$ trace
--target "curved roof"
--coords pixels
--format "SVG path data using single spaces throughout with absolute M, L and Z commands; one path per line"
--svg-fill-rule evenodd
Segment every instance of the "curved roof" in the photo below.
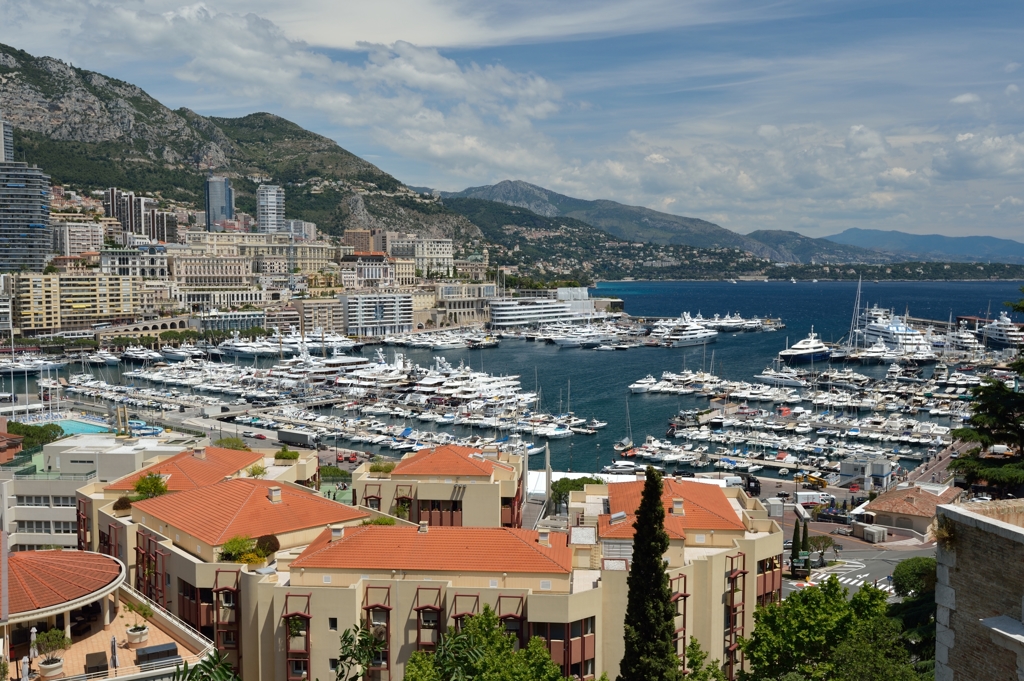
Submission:
M 9 616 L 57 606 L 80 599 L 115 585 L 124 579 L 122 565 L 118 560 L 103 554 L 73 550 L 36 550 L 9 553 L 8 568 Z

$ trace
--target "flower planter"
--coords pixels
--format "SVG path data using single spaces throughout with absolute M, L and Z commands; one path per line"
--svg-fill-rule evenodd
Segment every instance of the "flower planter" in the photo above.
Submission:
M 130 645 L 137 645 L 146 642 L 148 639 L 149 631 L 148 626 L 140 630 L 132 630 L 130 627 L 127 631 L 127 638 Z
M 43 662 L 38 662 L 41 678 L 52 678 L 60 676 L 63 674 L 63 661 L 62 659 L 50 664 Z

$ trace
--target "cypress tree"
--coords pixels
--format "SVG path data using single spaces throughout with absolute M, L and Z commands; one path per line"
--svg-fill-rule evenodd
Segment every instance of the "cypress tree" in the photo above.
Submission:
M 802 538 L 801 550 L 807 554 L 804 567 L 809 570 L 810 566 L 810 561 L 809 554 L 810 556 L 809 531 L 809 520 L 804 522 Z
M 800 550 L 801 550 L 800 519 L 795 519 L 791 544 L 791 549 L 790 562 L 791 570 L 795 570 Z
M 648 467 L 641 501 L 634 525 L 633 558 L 627 579 L 628 593 L 624 627 L 625 649 L 617 681 L 679 681 L 682 677 L 679 660 L 673 643 L 675 610 L 670 600 L 671 596 L 669 580 L 662 557 L 669 547 L 669 538 L 664 528 L 665 511 L 662 501 L 662 476 L 652 468 Z

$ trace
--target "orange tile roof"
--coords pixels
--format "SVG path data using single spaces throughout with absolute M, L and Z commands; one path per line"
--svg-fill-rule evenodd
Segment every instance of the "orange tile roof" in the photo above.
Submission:
M 429 449 L 424 449 L 402 459 L 391 472 L 392 477 L 399 475 L 416 476 L 489 477 L 496 468 L 515 470 L 510 466 L 482 456 L 479 449 L 449 445 L 445 445 Z
M 963 493 L 959 488 L 953 487 L 948 488 L 940 494 L 934 494 L 921 487 L 914 486 L 894 489 L 880 495 L 866 506 L 866 511 L 931 518 L 935 516 L 937 505 L 950 503 Z
M 671 538 L 684 538 L 686 530 L 728 530 L 743 531 L 746 527 L 721 488 L 716 485 L 663 478 L 662 503 L 666 510 L 665 527 Z M 609 484 L 609 514 L 598 517 L 599 536 L 610 538 L 632 538 L 634 530 L 632 526 L 635 521 L 635 513 L 639 507 L 645 482 L 639 481 Z M 676 498 L 684 498 L 684 516 L 672 515 L 673 502 Z M 614 524 L 610 523 L 610 513 L 625 512 L 627 516 L 626 520 Z
M 281 534 L 324 525 L 328 523 L 341 523 L 369 517 L 368 513 L 327 499 L 314 492 L 270 481 L 247 478 L 236 478 L 205 487 L 135 502 L 132 507 L 213 546 L 219 546 L 229 539 L 241 535 L 256 537 L 269 534 Z M 281 487 L 281 501 L 275 504 L 269 500 L 268 489 L 273 486 Z
M 121 572 L 120 564 L 113 558 L 97 553 L 68 550 L 38 550 L 9 553 L 9 567 L 8 586 L 11 614 L 26 612 L 57 605 L 78 599 L 100 590 L 117 579 Z
M 510 528 L 432 527 L 424 534 L 417 527 L 368 525 L 345 528 L 344 538 L 331 542 L 328 528 L 292 563 L 292 568 L 328 568 L 370 570 L 406 570 L 448 572 L 504 572 L 569 574 L 572 569 L 572 554 L 564 534 L 550 533 L 550 548 L 538 544 L 538 532 Z
M 233 475 L 264 458 L 260 453 L 215 447 L 205 447 L 205 460 L 194 456 L 192 450 L 182 452 L 163 461 L 141 469 L 106 486 L 105 490 L 116 491 L 131 491 L 137 480 L 151 473 L 168 476 L 166 481 L 169 492 L 177 492 L 204 487 L 222 481 L 227 475 Z

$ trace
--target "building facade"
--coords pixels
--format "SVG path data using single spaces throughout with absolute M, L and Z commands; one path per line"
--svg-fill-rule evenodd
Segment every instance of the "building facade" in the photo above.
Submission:
M 384 253 L 364 252 L 357 251 L 353 255 L 343 256 L 340 263 L 341 283 L 347 289 L 378 288 L 391 288 L 396 284 L 395 267 L 394 261 Z
M 393 257 L 408 258 L 413 258 L 415 268 L 423 276 L 430 274 L 440 274 L 447 276 L 453 273 L 454 269 L 453 243 L 451 239 L 433 239 L 416 236 L 407 236 L 387 240 L 387 253 Z
M 189 255 L 174 255 L 169 257 L 170 273 L 173 280 L 179 287 L 194 288 L 250 288 L 254 283 L 251 258 L 240 256 L 235 257 L 227 256 L 210 257 Z
M 103 224 L 96 222 L 68 222 L 56 219 L 53 223 L 53 251 L 62 256 L 76 256 L 85 252 L 100 251 L 104 248 L 105 238 L 105 229 Z
M 16 275 L 12 299 L 15 327 L 24 335 L 35 335 L 60 331 L 88 329 L 99 323 L 119 324 L 132 322 L 142 314 L 141 301 L 141 280 L 137 277 L 98 273 L 93 271 L 77 271 L 63 274 L 44 275 L 28 273 Z
M 259 185 L 257 192 L 257 220 L 261 233 L 277 233 L 285 230 L 285 193 L 282 187 L 274 185 Z
M 207 179 L 205 187 L 206 229 L 212 232 L 217 222 L 233 219 L 235 214 L 233 190 L 229 178 L 211 175 Z
M 382 292 L 378 293 L 358 293 L 339 296 L 343 306 L 346 333 L 351 336 L 365 337 L 380 336 L 410 332 L 413 327 L 412 295 L 405 293 L 397 293 Z
M 490 304 L 497 297 L 496 283 L 478 283 L 444 282 L 436 285 L 436 304 L 440 315 L 452 323 L 461 324 L 486 322 L 490 320 Z
M 0 166 L 0 271 L 18 271 L 43 272 L 52 246 L 52 234 L 50 220 L 50 178 L 39 169 L 23 163 L 3 162 Z
M 2 119 L 2 111 L 0 111 L 0 162 L 9 163 L 14 162 L 14 150 L 13 127 L 10 123 Z
M 354 252 L 370 252 L 375 250 L 371 231 L 359 229 L 348 229 L 343 232 L 342 241 L 343 244 L 353 247 Z
M 135 248 L 102 250 L 100 254 L 100 268 L 103 273 L 122 276 L 146 278 L 167 279 L 170 273 L 166 249 L 162 246 L 144 246 Z

